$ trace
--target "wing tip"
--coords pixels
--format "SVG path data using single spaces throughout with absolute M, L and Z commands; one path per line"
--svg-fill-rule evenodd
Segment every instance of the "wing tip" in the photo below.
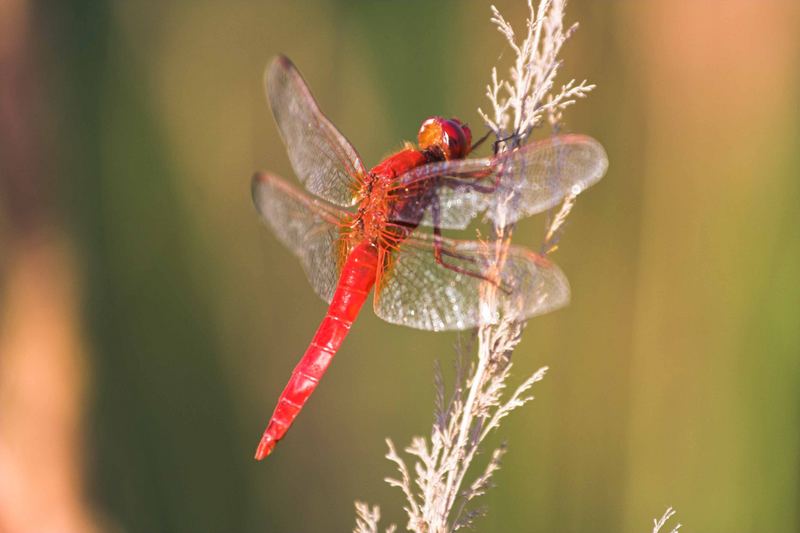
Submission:
M 296 68 L 293 62 L 283 53 L 279 53 L 271 60 L 269 68 L 271 69 L 279 67 L 285 69 L 294 69 Z
M 286 55 L 279 53 L 271 60 L 264 72 L 263 80 L 264 86 L 269 93 L 273 82 L 277 83 L 280 78 L 282 72 L 296 72 L 297 68 L 294 64 Z
M 590 147 L 596 155 L 596 159 L 597 163 L 596 167 L 595 176 L 591 183 L 595 183 L 601 179 L 606 174 L 609 164 L 608 154 L 603 145 L 596 139 L 587 135 L 578 135 L 584 144 Z
M 571 300 L 571 287 L 567 276 L 556 263 L 546 256 L 521 247 L 511 245 L 515 250 L 525 255 L 534 264 L 537 273 L 544 276 L 549 279 L 548 286 L 559 289 L 558 291 L 550 290 L 546 292 L 552 297 L 543 305 L 539 302 L 531 308 L 522 313 L 522 318 L 526 320 L 531 318 L 558 310 L 568 306 Z
M 598 163 L 596 171 L 597 179 L 596 177 L 595 182 L 600 180 L 607 172 L 609 165 L 609 160 L 607 152 L 603 145 L 598 141 L 592 137 L 588 137 L 589 142 L 597 154 L 597 159 Z
M 251 178 L 251 191 L 255 192 L 260 185 L 266 185 L 274 182 L 275 176 L 267 172 L 261 171 L 256 171 Z
M 582 190 L 585 190 L 600 181 L 606 175 L 609 165 L 609 161 L 607 152 L 604 147 L 597 139 L 585 134 L 573 133 L 560 135 L 559 138 L 563 141 L 572 144 L 580 144 L 586 147 L 591 151 L 595 161 L 594 168 L 590 175 L 580 184 Z

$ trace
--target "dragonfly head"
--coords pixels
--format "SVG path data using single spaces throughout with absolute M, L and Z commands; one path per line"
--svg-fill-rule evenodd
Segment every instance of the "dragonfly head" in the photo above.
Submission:
M 464 158 L 469 152 L 472 141 L 472 136 L 469 127 L 456 118 L 447 119 L 436 116 L 424 120 L 418 134 L 418 144 L 421 150 L 439 150 L 445 160 L 458 159 Z

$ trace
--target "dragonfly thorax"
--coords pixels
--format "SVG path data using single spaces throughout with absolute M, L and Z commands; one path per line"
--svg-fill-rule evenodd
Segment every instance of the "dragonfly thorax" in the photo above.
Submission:
M 366 187 L 367 193 L 360 202 L 357 218 L 359 226 L 365 237 L 371 240 L 377 239 L 381 234 L 386 226 L 388 219 L 388 199 L 390 183 L 386 176 L 374 172 L 369 174 L 369 180 Z

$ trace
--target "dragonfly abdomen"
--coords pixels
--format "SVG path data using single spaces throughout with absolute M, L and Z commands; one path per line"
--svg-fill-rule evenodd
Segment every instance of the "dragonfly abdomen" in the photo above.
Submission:
M 276 444 L 286 433 L 307 400 L 313 392 L 345 338 L 375 282 L 378 263 L 376 247 L 367 241 L 355 247 L 348 257 L 343 268 L 338 285 L 327 312 L 304 355 L 293 371 L 290 379 L 283 391 L 276 407 L 256 451 L 255 458 L 261 460 L 271 453 Z

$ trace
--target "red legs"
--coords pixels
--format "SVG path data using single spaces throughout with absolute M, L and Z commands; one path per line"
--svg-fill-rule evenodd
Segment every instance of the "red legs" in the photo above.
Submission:
M 440 239 L 441 234 L 436 225 L 434 228 L 434 257 L 437 264 L 454 272 L 465 275 L 488 282 L 507 294 L 511 294 L 512 290 L 502 284 L 499 279 L 493 278 L 476 271 L 446 262 L 444 257 L 447 256 L 475 263 L 475 258 L 466 257 L 451 251 L 444 247 Z
M 463 188 L 467 188 L 485 194 L 491 194 L 497 191 L 500 185 L 501 173 L 497 173 L 493 175 L 492 174 L 458 177 L 447 177 L 441 178 L 442 184 L 454 189 Z M 492 177 L 491 183 L 487 184 L 478 183 L 478 181 L 486 179 L 488 177 Z
M 386 266 L 387 256 L 387 249 L 397 248 L 395 247 L 390 247 L 378 246 L 378 255 L 376 276 L 375 285 L 375 289 L 373 297 L 376 307 L 381 296 L 384 270 Z
M 446 256 L 470 262 L 475 264 L 475 259 L 454 252 L 444 247 L 442 240 L 441 228 L 439 224 L 440 216 L 440 207 L 437 199 L 434 199 L 431 205 L 433 220 L 434 248 L 434 257 L 437 264 L 452 271 L 491 283 L 504 292 L 511 292 L 500 285 L 500 281 L 489 277 L 480 272 L 475 271 L 456 265 L 445 262 L 444 257 Z

